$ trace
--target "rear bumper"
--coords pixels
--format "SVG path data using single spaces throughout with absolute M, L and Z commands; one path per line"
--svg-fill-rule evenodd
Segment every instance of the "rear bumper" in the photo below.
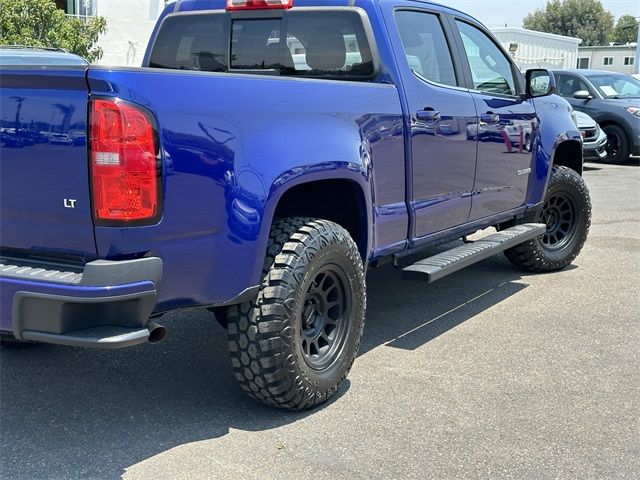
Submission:
M 99 260 L 86 264 L 83 269 L 55 270 L 50 266 L 41 265 L 3 258 L 0 262 L 0 330 L 11 331 L 16 338 L 57 344 L 103 348 L 120 348 L 146 342 L 149 336 L 148 324 L 150 315 L 156 304 L 157 292 L 162 276 L 162 260 L 154 257 L 122 261 L 111 261 Z

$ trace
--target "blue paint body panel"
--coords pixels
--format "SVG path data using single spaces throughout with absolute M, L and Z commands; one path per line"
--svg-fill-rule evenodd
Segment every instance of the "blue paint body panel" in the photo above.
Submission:
M 155 312 L 182 307 L 225 304 L 259 283 L 269 232 L 278 203 L 288 189 L 310 182 L 335 179 L 347 182 L 357 192 L 362 256 L 371 261 L 415 247 L 454 238 L 509 218 L 542 201 L 554 152 L 562 141 L 579 141 L 579 134 L 562 100 L 555 96 L 503 106 L 515 122 L 527 122 L 532 151 L 504 152 L 506 142 L 483 142 L 478 131 L 478 108 L 486 99 L 462 88 L 454 90 L 421 83 L 399 59 L 402 48 L 392 17 L 395 5 L 427 6 L 444 14 L 453 10 L 421 2 L 358 0 L 354 4 L 367 15 L 381 68 L 374 80 L 355 82 L 142 68 L 18 68 L 1 71 L 2 141 L 0 149 L 2 224 L 1 248 L 22 254 L 74 259 L 81 264 L 95 258 L 116 260 L 155 255 L 163 259 L 164 271 Z M 154 117 L 158 130 L 162 168 L 162 217 L 156 225 L 123 228 L 92 225 L 86 126 L 88 101 L 93 98 L 119 98 L 146 108 Z M 97 287 L 93 290 L 35 282 L 29 285 L 3 280 L 1 329 L 9 330 L 12 294 L 20 288 L 46 293 L 54 289 L 70 295 L 104 295 L 108 288 L 132 289 L 148 287 L 138 285 Z M 225 8 L 221 0 L 185 0 L 167 7 L 157 22 L 174 12 Z M 435 131 L 415 120 L 415 111 L 431 104 L 441 110 L 446 124 Z M 295 6 L 349 6 L 347 1 L 300 1 Z M 64 199 L 75 199 L 75 209 L 64 208 Z M 142 65 L 148 64 L 149 48 Z
M 90 68 L 88 78 L 92 95 L 119 97 L 143 105 L 155 114 L 161 139 L 164 170 L 164 213 L 159 225 L 136 228 L 97 227 L 95 231 L 99 257 L 114 260 L 128 257 L 139 252 L 151 252 L 164 260 L 164 279 L 159 298 L 160 309 L 185 305 L 222 303 L 259 282 L 268 233 L 277 202 L 286 190 L 303 182 L 331 179 L 346 179 L 360 190 L 365 201 L 363 207 L 364 225 L 374 226 L 372 196 L 376 192 L 376 215 L 384 220 L 378 226 L 377 238 L 386 243 L 377 246 L 372 232 L 364 232 L 370 240 L 367 250 L 371 257 L 379 247 L 406 239 L 407 215 L 404 206 L 404 188 L 402 114 L 395 86 L 386 84 L 290 79 L 255 76 L 178 72 L 151 69 L 115 70 Z
M 42 71 L 23 70 L 8 68 L 2 70 L 1 79 L 0 111 L 2 116 L 0 143 L 0 191 L 2 195 L 0 204 L 1 216 L 0 245 L 4 248 L 12 248 L 54 254 L 58 253 L 74 255 L 88 260 L 96 257 L 90 201 L 86 138 L 87 124 L 87 87 L 85 79 L 85 68 L 61 69 L 52 67 Z M 73 209 L 64 207 L 65 199 L 75 200 Z

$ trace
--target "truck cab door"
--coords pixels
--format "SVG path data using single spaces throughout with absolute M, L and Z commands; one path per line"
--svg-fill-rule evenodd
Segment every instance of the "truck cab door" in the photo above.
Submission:
M 468 138 L 478 141 L 476 172 L 473 191 L 472 205 L 469 221 L 476 220 L 519 207 L 525 202 L 533 162 L 532 145 L 538 133 L 538 119 L 532 102 L 522 100 L 520 96 L 522 85 L 515 65 L 496 42 L 481 26 L 458 17 L 451 21 L 453 29 L 458 33 L 459 49 L 468 70 L 468 77 L 478 117 L 477 124 L 469 128 Z
M 405 95 L 410 135 L 409 150 L 411 159 L 407 185 L 409 205 L 414 214 L 413 228 L 409 235 L 415 239 L 466 223 L 470 210 L 476 158 L 476 143 L 467 139 L 467 127 L 475 123 L 476 113 L 473 98 L 465 86 L 461 67 L 458 61 L 455 46 L 448 30 L 446 17 L 438 7 L 417 4 L 413 2 L 381 2 Z

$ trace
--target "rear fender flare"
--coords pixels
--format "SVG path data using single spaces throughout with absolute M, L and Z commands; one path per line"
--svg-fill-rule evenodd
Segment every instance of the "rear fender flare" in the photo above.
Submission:
M 365 258 L 371 257 L 374 241 L 375 229 L 373 219 L 373 197 L 372 184 L 369 177 L 369 168 L 361 163 L 341 162 L 326 162 L 302 168 L 297 172 L 293 169 L 282 173 L 272 183 L 269 195 L 264 211 L 263 220 L 261 226 L 259 251 L 266 251 L 266 243 L 276 209 L 281 199 L 290 189 L 308 183 L 330 180 L 345 180 L 354 184 L 359 190 L 364 204 L 358 207 L 364 209 L 363 219 L 366 223 L 365 231 L 361 233 L 366 236 Z

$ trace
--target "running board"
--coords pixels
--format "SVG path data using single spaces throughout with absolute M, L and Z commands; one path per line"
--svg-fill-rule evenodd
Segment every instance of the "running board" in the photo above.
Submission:
M 491 256 L 539 236 L 545 232 L 547 225 L 538 223 L 529 223 L 515 226 L 485 237 L 477 241 L 463 245 L 424 259 L 402 269 L 404 278 L 410 280 L 425 280 L 430 283 Z

